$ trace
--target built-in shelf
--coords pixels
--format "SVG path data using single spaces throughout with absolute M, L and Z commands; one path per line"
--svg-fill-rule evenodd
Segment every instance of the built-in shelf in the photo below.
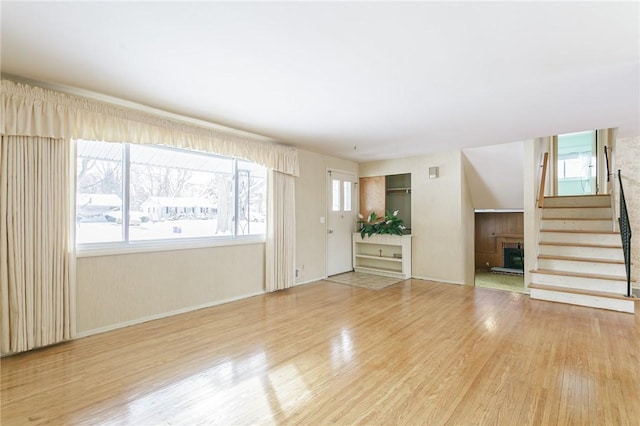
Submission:
M 402 258 L 391 257 L 387 256 L 378 256 L 370 255 L 356 254 L 356 257 L 359 258 L 370 259 L 374 259 L 378 260 L 379 259 L 387 261 L 402 262 Z
M 403 279 L 407 279 L 411 278 L 411 235 L 398 236 L 394 235 L 374 235 L 362 238 L 360 233 L 353 233 L 353 267 L 356 272 L 360 272 Z
M 376 267 L 371 267 L 359 266 L 355 272 L 369 273 L 373 275 L 391 276 L 395 277 L 398 272 L 396 270 L 392 268 Z
M 407 194 L 411 194 L 411 188 L 387 188 L 386 191 L 386 193 L 391 194 L 398 193 Z

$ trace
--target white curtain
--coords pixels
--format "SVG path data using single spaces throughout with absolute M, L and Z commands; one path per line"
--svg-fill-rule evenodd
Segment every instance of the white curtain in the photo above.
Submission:
M 296 234 L 295 211 L 295 177 L 273 171 L 269 171 L 269 180 L 266 258 L 266 291 L 271 292 L 292 287 L 295 283 L 295 248 Z
M 140 111 L 24 84 L 4 79 L 1 81 L 2 93 L 2 103 L 0 113 L 0 134 L 49 137 L 61 139 L 80 139 L 148 144 L 159 144 L 216 153 L 245 159 L 277 171 L 295 176 L 299 175 L 297 149 L 270 142 L 265 142 L 249 136 L 241 136 L 213 128 L 209 128 Z
M 70 198 L 71 178 L 70 155 L 71 141 L 49 138 L 14 136 L 1 136 L 0 142 L 0 298 L 2 329 L 1 349 L 3 353 L 18 352 L 63 341 L 71 337 L 73 325 L 73 307 L 72 286 L 73 248 L 71 244 L 70 219 L 72 215 Z
M 72 139 L 81 139 L 167 145 L 238 157 L 263 165 L 270 170 L 269 219 L 266 250 L 266 287 L 269 292 L 293 286 L 295 279 L 295 176 L 299 175 L 298 153 L 294 148 L 193 123 L 3 79 L 0 83 L 0 132 L 2 136 L 0 231 L 0 295 L 2 327 L 1 349 L 3 353 L 22 351 L 68 339 L 74 333 L 73 258 L 73 194 L 69 158 Z

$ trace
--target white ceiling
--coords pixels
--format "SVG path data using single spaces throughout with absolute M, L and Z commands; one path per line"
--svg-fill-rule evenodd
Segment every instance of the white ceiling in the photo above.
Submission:
M 606 127 L 619 127 L 622 135 L 640 134 L 640 2 L 613 3 L 577 2 L 487 2 L 465 3 L 443 2 L 289 2 L 285 3 L 161 2 L 17 2 L 1 1 L 1 67 L 4 74 L 100 93 L 174 113 L 260 134 L 298 147 L 360 161 L 398 157 L 523 140 L 528 138 Z

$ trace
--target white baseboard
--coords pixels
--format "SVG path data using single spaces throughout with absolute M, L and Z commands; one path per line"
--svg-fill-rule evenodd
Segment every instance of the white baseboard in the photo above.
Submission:
M 564 292 L 560 289 L 556 290 L 537 289 L 533 288 L 530 295 L 531 299 L 535 299 L 553 302 L 557 302 L 575 305 L 629 313 L 633 314 L 635 310 L 635 303 L 633 299 L 613 299 L 594 295 L 570 293 Z
M 323 276 L 325 277 L 320 277 L 296 283 L 295 284 L 294 286 L 298 286 L 303 285 L 314 283 L 327 278 L 327 276 Z
M 457 281 L 445 280 L 440 278 L 426 277 L 417 276 L 413 276 L 412 278 L 422 280 L 431 281 L 441 283 L 450 284 L 461 285 L 465 285 L 464 283 Z
M 206 308 L 232 302 L 243 299 L 265 294 L 265 291 L 255 293 L 214 301 L 199 305 L 184 308 L 172 311 L 149 316 L 128 321 L 123 322 L 78 333 L 72 338 L 72 340 L 81 338 L 110 331 L 146 322 L 171 316 Z

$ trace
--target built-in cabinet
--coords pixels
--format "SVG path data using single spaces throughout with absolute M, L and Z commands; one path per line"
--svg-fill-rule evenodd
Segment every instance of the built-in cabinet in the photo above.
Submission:
M 352 237 L 353 243 L 352 254 L 353 252 L 353 267 L 356 272 L 360 272 L 403 279 L 411 279 L 411 235 L 398 236 L 396 235 L 375 235 L 362 237 L 360 233 L 354 233 Z

